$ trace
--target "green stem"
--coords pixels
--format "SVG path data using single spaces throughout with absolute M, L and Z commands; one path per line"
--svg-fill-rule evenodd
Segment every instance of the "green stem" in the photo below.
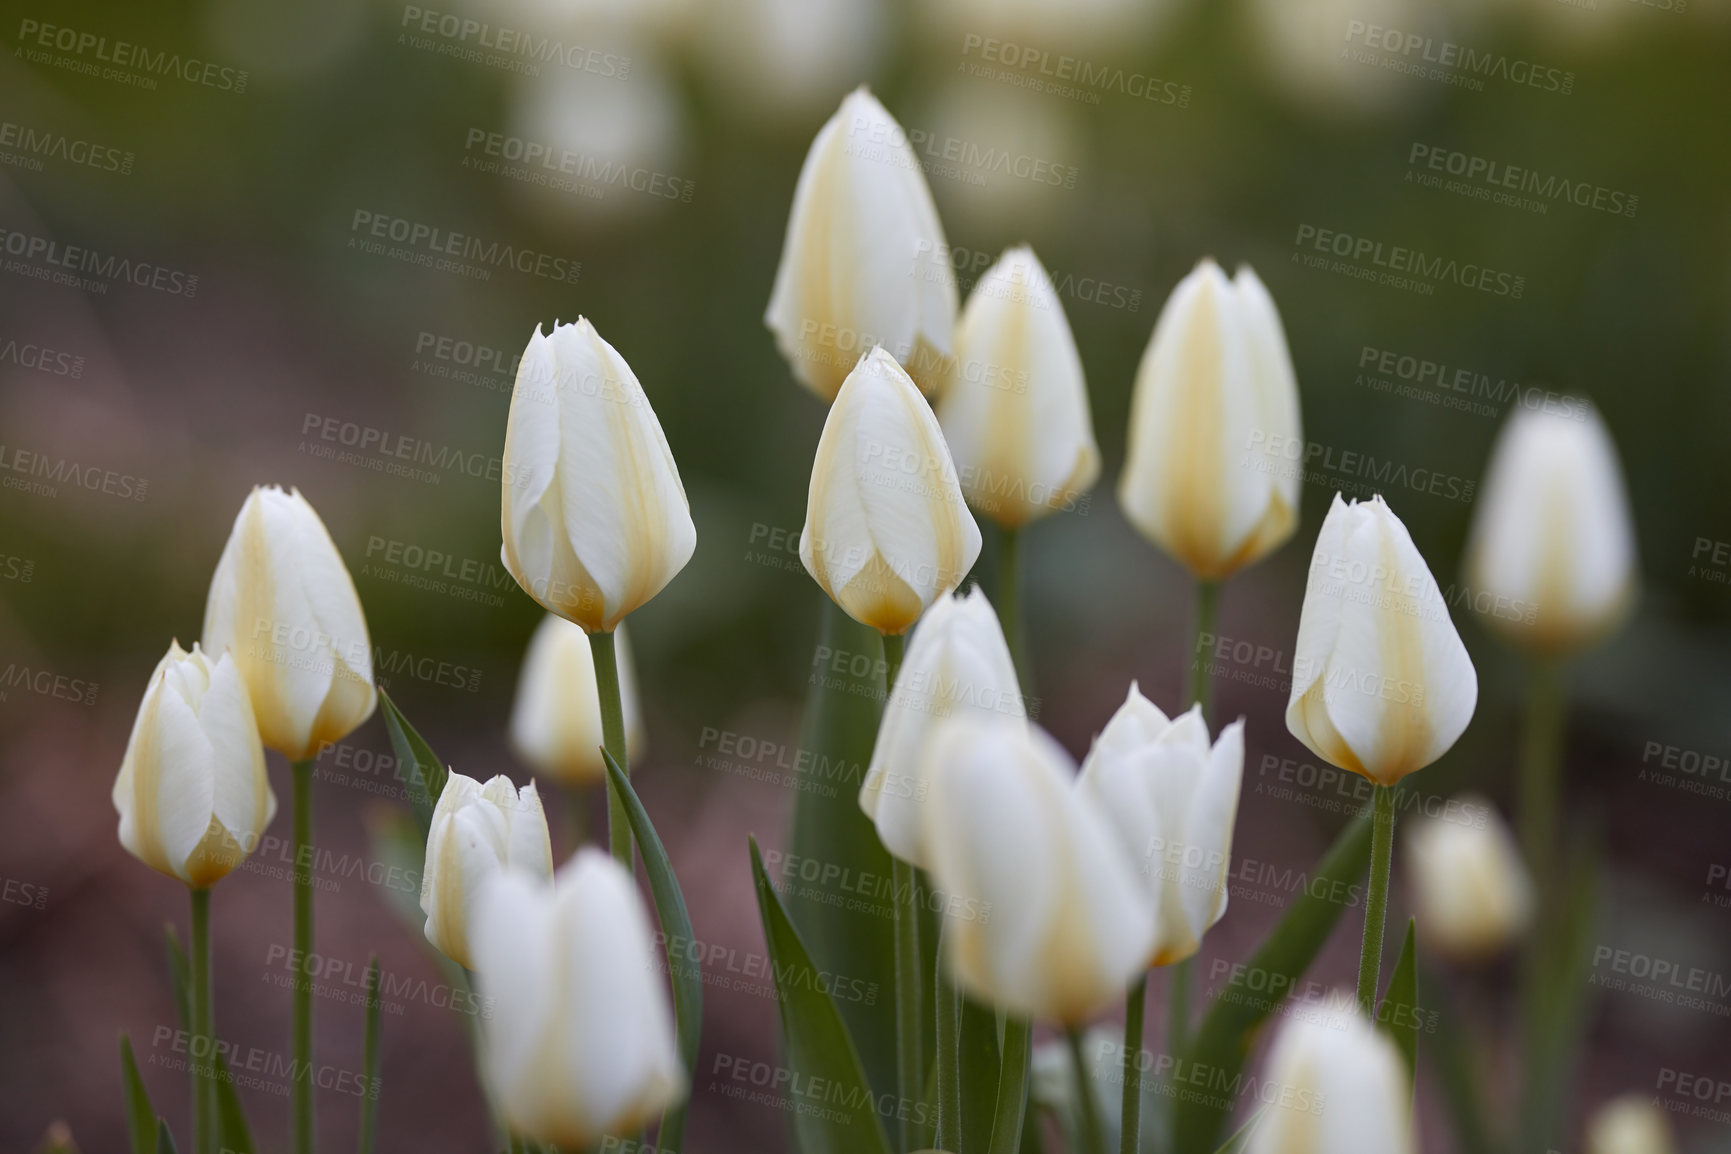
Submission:
M 1542 1141 L 1549 1137 L 1560 1083 L 1555 1060 L 1555 1032 L 1562 1023 L 1556 1007 L 1563 1004 L 1556 987 L 1560 943 L 1558 910 L 1557 827 L 1559 775 L 1565 723 L 1565 690 L 1562 664 L 1556 660 L 1539 659 L 1531 668 L 1519 770 L 1520 824 L 1523 850 L 1536 893 L 1536 915 L 1525 945 L 1522 974 L 1523 1045 L 1524 1055 L 1521 1130 L 1523 1139 Z
M 999 529 L 999 549 L 997 573 L 996 606 L 999 619 L 1023 693 L 1028 694 L 1030 689 L 1022 605 L 1022 564 L 1021 531 L 1011 526 Z
M 313 948 L 313 901 L 312 874 L 313 856 L 311 792 L 314 758 L 292 764 L 293 796 L 294 878 L 294 945 L 298 959 L 310 959 Z M 315 1147 L 315 1108 L 312 1075 L 313 1042 L 311 980 L 303 973 L 297 975 L 293 995 L 292 1044 L 295 1075 L 293 1090 L 294 1148 L 297 1154 L 312 1154 Z
M 1558 805 L 1558 777 L 1564 718 L 1564 690 L 1561 664 L 1555 661 L 1541 660 L 1534 664 L 1530 680 L 1520 762 L 1521 834 L 1528 867 L 1542 894 L 1545 876 L 1553 871 L 1556 857 L 1556 816 Z
M 1136 1154 L 1139 1148 L 1141 1092 L 1138 1061 L 1142 1047 L 1147 983 L 1147 975 L 1145 971 L 1132 982 L 1127 996 L 1122 1061 L 1121 1154 Z
M 914 866 L 892 856 L 892 882 L 895 899 L 894 948 L 896 981 L 895 1004 L 897 1019 L 897 1068 L 899 1104 L 897 1113 L 901 1120 L 901 1150 L 915 1150 L 915 1126 L 913 1104 L 922 1101 L 924 1087 L 919 934 L 919 923 Z
M 1023 1147 L 1023 1127 L 1028 1105 L 1027 1086 L 1031 1045 L 1031 1023 L 1027 1020 L 1007 1015 L 1004 1019 L 998 1084 L 992 1134 L 987 1154 L 1019 1154 Z
M 937 1149 L 958 1152 L 961 1148 L 961 1105 L 959 1003 L 954 986 L 944 971 L 942 933 L 940 927 L 934 983 L 936 1066 L 936 1085 L 938 1097 L 937 1123 Z
M 215 1060 L 213 1028 L 210 926 L 210 892 L 208 888 L 191 889 L 191 974 L 192 990 L 191 1025 L 193 1036 L 194 1133 L 196 1154 L 214 1154 L 215 1093 Z
M 1198 580 L 1196 588 L 1196 603 L 1197 607 L 1195 643 L 1192 647 L 1189 683 L 1187 687 L 1187 696 L 1190 703 L 1201 705 L 1204 722 L 1212 721 L 1213 693 L 1212 679 L 1207 671 L 1208 662 L 1205 647 L 1205 639 L 1214 637 L 1222 583 L 1208 580 Z
M 363 1037 L 363 1079 L 358 1148 L 360 1154 L 372 1154 L 376 1141 L 379 1081 L 379 1047 L 381 1015 L 380 984 L 380 967 L 376 953 L 370 958 L 365 978 L 364 1032 Z
M 906 639 L 904 635 L 881 634 L 886 675 L 885 680 L 885 699 L 886 706 L 890 695 L 893 691 L 905 650 Z
M 613 632 L 597 632 L 589 636 L 601 713 L 604 746 L 621 768 L 629 776 L 623 712 Z M 609 839 L 612 856 L 629 872 L 634 872 L 634 846 L 623 801 L 610 784 L 608 790 Z
M 1374 787 L 1373 798 L 1374 809 L 1370 868 L 1356 997 L 1366 1015 L 1374 1020 L 1388 901 L 1396 810 L 1396 791 L 1394 787 L 1379 784 Z
M 1080 1149 L 1076 1154 L 1104 1154 L 1101 1124 L 1083 1049 L 1083 1035 L 1079 1027 L 1066 1027 L 1066 1034 L 1076 1082 L 1076 1093 Z

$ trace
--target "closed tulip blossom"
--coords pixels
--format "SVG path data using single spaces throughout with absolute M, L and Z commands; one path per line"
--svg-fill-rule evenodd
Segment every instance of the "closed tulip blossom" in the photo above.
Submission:
M 1015 529 L 1056 510 L 1073 508 L 1098 477 L 1100 458 L 1094 438 L 1082 366 L 1068 322 L 1048 274 L 1028 246 L 1008 250 L 980 280 L 968 299 L 956 335 L 957 369 L 938 406 L 939 421 L 960 473 L 961 488 L 973 509 L 1003 526 Z
M 351 576 L 319 516 L 298 490 L 270 486 L 254 488 L 240 511 L 214 573 L 206 604 L 202 643 L 207 654 L 230 654 L 247 687 L 263 744 L 301 762 L 349 734 L 371 715 L 376 703 L 371 650 L 366 623 Z
M 901 861 L 928 868 L 930 858 L 921 840 L 921 816 L 927 800 L 927 745 L 944 719 L 964 715 L 1023 717 L 1024 708 L 1014 667 L 997 615 L 977 585 L 965 595 L 939 597 L 915 628 L 884 711 L 859 799 L 862 810 L 871 817 L 886 848 Z
M 122 845 L 144 864 L 195 889 L 205 889 L 226 875 L 251 853 L 274 816 L 277 804 L 266 777 L 264 755 L 247 690 L 234 658 L 225 653 L 213 661 L 196 643 L 189 654 L 173 643 L 150 676 L 112 792 Z
M 958 296 L 948 247 L 920 163 L 903 129 L 863 86 L 850 94 L 815 138 L 799 175 L 766 320 L 782 353 L 801 382 L 825 400 L 833 400 L 861 355 L 876 344 L 889 350 L 926 392 L 937 393 L 950 372 Z
M 1420 817 L 1407 834 L 1407 854 L 1419 929 L 1430 946 L 1465 962 L 1489 956 L 1510 945 L 1526 927 L 1533 909 L 1532 887 L 1515 844 L 1505 824 L 1487 800 L 1468 796 L 1458 808 L 1462 814 L 1484 814 L 1483 821 L 1469 821 L 1450 815 Z
M 1597 412 L 1585 401 L 1567 398 L 1550 410 L 1517 409 L 1499 436 L 1477 501 L 1465 568 L 1468 585 L 1493 599 L 1486 620 L 1507 638 L 1543 653 L 1567 653 L 1603 636 L 1619 622 L 1632 604 L 1638 583 L 1636 546 L 1629 504 L 1615 446 Z
M 1477 677 L 1432 574 L 1404 526 L 1381 497 L 1347 503 L 1337 493 L 1317 538 L 1301 613 L 1286 720 L 1290 732 L 1322 759 L 1388 787 L 1436 760 L 1454 744 L 1475 712 Z
M 1296 529 L 1301 473 L 1288 454 L 1303 451 L 1296 378 L 1276 307 L 1263 284 L 1247 266 L 1229 280 L 1212 260 L 1205 260 L 1176 287 L 1163 308 L 1136 374 L 1130 414 L 1127 455 L 1117 494 L 1130 524 L 1203 580 L 1220 581 L 1281 545 Z
M 695 549 L 696 534 L 675 461 L 645 392 L 625 359 L 582 317 L 574 324 L 557 324 L 549 336 L 537 328 L 522 357 L 510 407 L 503 462 L 502 560 L 519 585 L 544 607 L 592 632 L 611 632 L 626 615 L 655 596 L 683 568 Z
M 942 940 L 947 964 L 959 988 L 1010 1013 L 1075 1028 L 1122 997 L 1127 984 L 1145 965 L 1154 941 L 1154 921 L 1131 858 L 1113 834 L 1109 819 L 1074 782 L 1075 765 L 1052 737 L 1017 717 L 961 717 L 945 722 L 930 744 L 924 838 L 930 856 L 933 887 L 947 896 L 946 908 L 981 911 L 979 916 L 952 916 L 944 925 Z
M 552 885 L 518 870 L 499 870 L 477 898 L 469 931 L 481 995 L 495 1010 L 483 1024 L 482 1066 L 493 1099 L 511 1134 L 572 1150 L 591 1149 L 606 1135 L 632 1133 L 685 1094 L 687 1082 L 675 1048 L 672 1018 L 645 911 L 630 873 L 600 850 L 584 848 L 559 870 Z
M 1271 1048 L 1260 1084 L 1274 1089 L 1247 1144 L 1245 1154 L 1411 1154 L 1416 1149 L 1412 1134 L 1410 1077 L 1404 1059 L 1391 1041 L 1364 1017 L 1343 1010 L 1287 1018 Z
M 1646 1095 L 1630 1093 L 1612 1100 L 1594 1111 L 1586 1125 L 1585 1154 L 1676 1154 L 1677 1145 L 1667 1114 Z
M 1138 864 L 1148 908 L 1155 918 L 1156 933 L 1148 965 L 1163 966 L 1189 958 L 1199 949 L 1204 933 L 1224 915 L 1228 903 L 1227 879 L 1244 756 L 1243 721 L 1227 726 L 1212 744 L 1199 705 L 1172 721 L 1132 685 L 1128 696 L 1095 741 L 1082 766 L 1079 784 L 1109 817 L 1121 844 Z
M 981 535 L 959 489 L 956 471 L 939 424 L 907 373 L 884 349 L 875 347 L 853 370 L 832 404 L 816 451 L 799 551 L 803 564 L 826 593 L 853 618 L 891 636 L 904 633 L 936 598 L 958 587 L 981 551 Z
M 473 969 L 472 950 L 467 934 L 472 904 L 486 882 L 500 869 L 512 868 L 547 880 L 553 872 L 549 833 L 543 808 L 533 782 L 518 790 L 507 776 L 498 775 L 485 784 L 454 771 L 447 778 L 430 823 L 420 899 L 421 910 L 427 915 L 424 931 L 427 940 L 458 965 Z
M 510 722 L 510 740 L 514 749 L 536 772 L 572 787 L 603 782 L 606 772 L 600 749 L 603 743 L 602 717 L 589 635 L 580 627 L 556 615 L 547 614 L 533 634 L 523 663 Z M 632 759 L 642 753 L 644 735 L 625 624 L 615 630 L 623 715 Z

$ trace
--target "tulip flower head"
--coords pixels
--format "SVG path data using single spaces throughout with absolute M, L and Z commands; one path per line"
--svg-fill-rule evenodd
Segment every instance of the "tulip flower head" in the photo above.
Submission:
M 1509 640 L 1542 653 L 1562 653 L 1581 648 L 1611 631 L 1632 605 L 1638 582 L 1636 548 L 1629 504 L 1614 443 L 1596 411 L 1586 402 L 1567 397 L 1552 410 L 1518 409 L 1500 433 L 1476 507 L 1465 568 L 1468 585 L 1520 610 L 1488 615 L 1487 620 Z
M 496 1106 L 511 1133 L 572 1150 L 591 1149 L 604 1135 L 632 1133 L 685 1094 L 687 1080 L 676 1051 L 671 1015 L 645 911 L 631 875 L 601 850 L 584 848 L 559 870 L 551 886 L 523 872 L 509 869 L 496 872 L 477 897 L 469 930 L 482 995 L 496 1012 L 483 1025 L 482 1066 Z
M 458 965 L 474 969 L 467 933 L 473 899 L 492 875 L 503 868 L 517 869 L 547 881 L 553 873 L 550 839 L 543 808 L 533 782 L 518 790 L 507 776 L 498 775 L 485 784 L 453 771 L 447 778 L 430 823 L 420 899 L 421 910 L 427 915 L 424 931 L 427 940 Z
M 1468 796 L 1457 808 L 1461 814 L 1485 814 L 1483 822 L 1471 822 L 1450 814 L 1420 817 L 1405 835 L 1419 930 L 1432 946 L 1465 962 L 1486 957 L 1508 946 L 1524 930 L 1531 916 L 1533 901 L 1531 884 L 1512 836 L 1487 799 Z
M 1352 997 L 1344 991 L 1333 998 L 1342 1008 L 1287 1019 L 1271 1049 L 1261 1085 L 1275 1088 L 1278 1095 L 1266 1109 L 1246 1145 L 1246 1154 L 1410 1154 L 1415 1150 L 1412 1134 L 1410 1077 L 1404 1059 L 1391 1041 L 1364 1017 L 1346 1008 Z
M 1301 613 L 1286 720 L 1289 731 L 1322 759 L 1387 786 L 1436 760 L 1454 744 L 1470 720 L 1477 702 L 1477 676 L 1433 576 L 1403 525 L 1381 497 L 1347 503 L 1337 494 L 1317 538 Z
M 886 350 L 875 348 L 861 359 L 836 396 L 820 438 L 810 484 L 807 515 L 799 546 L 801 561 L 820 586 L 853 618 L 887 635 L 905 633 L 936 598 L 958 587 L 981 551 L 981 535 L 959 489 L 956 471 L 939 424 L 909 376 Z
M 1586 1154 L 1675 1154 L 1677 1146 L 1668 1117 L 1647 1095 L 1630 1093 L 1617 1098 L 1597 1109 L 1587 1121 L 1585 1143 Z
M 915 627 L 886 706 L 859 797 L 860 807 L 874 822 L 885 847 L 896 857 L 925 869 L 930 858 L 921 840 L 922 813 L 927 801 L 927 745 L 942 719 L 965 715 L 1024 717 L 1024 707 L 1013 662 L 996 613 L 977 585 L 964 596 L 940 596 Z
M 626 615 L 656 595 L 684 566 L 695 549 L 696 534 L 676 464 L 644 390 L 624 358 L 584 318 L 573 324 L 556 324 L 550 336 L 537 329 L 523 354 L 511 403 L 506 436 L 502 509 L 503 563 L 522 588 L 542 606 L 591 632 L 611 632 Z
M 958 295 L 947 244 L 921 166 L 903 129 L 863 86 L 850 94 L 815 138 L 798 178 L 783 249 L 765 319 L 799 381 L 826 400 L 833 400 L 860 356 L 875 344 L 888 348 L 926 392 L 937 393 L 951 370 Z
M 266 775 L 264 755 L 246 685 L 233 658 L 225 653 L 214 661 L 195 643 L 190 654 L 173 642 L 151 675 L 111 794 L 119 818 L 119 841 L 143 863 L 198 890 L 208 887 L 231 871 L 253 850 L 277 807 Z
M 1199 705 L 1171 721 L 1132 684 L 1127 698 L 1097 738 L 1082 766 L 1079 787 L 1096 799 L 1129 856 L 1139 864 L 1148 908 L 1155 918 L 1156 934 L 1148 965 L 1161 966 L 1183 960 L 1198 951 L 1203 934 L 1226 913 L 1227 879 L 1244 756 L 1243 720 L 1229 724 L 1212 744 Z
M 1218 581 L 1267 554 L 1289 538 L 1297 526 L 1301 473 L 1286 454 L 1303 446 L 1296 381 L 1278 311 L 1262 282 L 1245 266 L 1230 281 L 1212 260 L 1205 260 L 1175 288 L 1163 309 L 1135 377 L 1126 463 L 1119 485 L 1119 499 L 1127 518 L 1145 536 L 1185 565 L 1198 578 Z
M 1005 527 L 1018 527 L 1059 509 L 1073 507 L 1098 477 L 1100 459 L 1093 433 L 1082 366 L 1068 322 L 1048 274 L 1028 246 L 1008 250 L 979 281 L 969 298 L 956 334 L 957 369 L 938 406 L 939 422 L 960 471 L 963 492 L 974 509 Z
M 1130 979 L 1144 968 L 1154 939 L 1154 921 L 1130 857 L 1113 835 L 1109 819 L 1074 782 L 1074 764 L 1052 737 L 1017 717 L 959 717 L 944 722 L 929 744 L 924 839 L 931 859 L 934 888 L 949 896 L 945 908 L 955 910 L 941 932 L 946 962 L 958 985 L 979 1000 L 1031 1018 L 1075 1027 L 1121 998 Z
M 588 633 L 558 615 L 547 614 L 534 632 L 525 656 L 510 723 L 510 740 L 515 751 L 539 773 L 571 787 L 592 784 L 605 780 L 606 772 L 600 749 L 603 743 L 601 709 Z M 616 655 L 628 753 L 633 760 L 641 753 L 645 741 L 625 623 L 615 631 Z
M 376 704 L 371 650 L 366 623 L 351 576 L 321 519 L 297 489 L 255 487 L 240 510 L 213 576 L 206 604 L 202 641 L 206 654 L 230 654 L 247 686 L 263 744 L 301 762 L 349 734 L 370 716 Z

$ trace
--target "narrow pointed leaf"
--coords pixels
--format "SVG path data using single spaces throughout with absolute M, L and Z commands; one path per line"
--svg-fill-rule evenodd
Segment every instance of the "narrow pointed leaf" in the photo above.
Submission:
M 235 1154 L 256 1154 L 256 1147 L 224 1054 L 219 1050 L 215 1055 L 215 1094 L 217 1137 L 220 1148 Z M 191 993 L 189 961 L 171 923 L 165 926 L 165 946 L 179 1023 L 183 1030 L 191 1031 Z
M 183 1030 L 191 1030 L 190 966 L 189 962 L 172 923 L 165 923 L 164 928 L 167 961 L 179 1024 Z
M 121 1033 L 121 1056 L 127 1129 L 131 1154 L 150 1154 L 154 1149 L 156 1115 L 141 1077 L 135 1060 L 128 1035 Z
M 411 804 L 424 835 L 430 828 L 432 813 L 446 782 L 447 772 L 445 766 L 384 690 L 380 688 L 378 696 L 397 763 L 406 775 Z
M 988 1154 L 1018 1154 L 1024 1147 L 1023 1133 L 1024 1121 L 1029 1119 L 1028 1079 L 1031 1050 L 1031 1025 L 1027 1020 L 1010 1017 L 1005 1019 L 998 1084 L 995 1094 L 994 1118 Z M 1038 1150 L 1037 1136 L 1033 1142 Z
M 359 1154 L 372 1154 L 375 1144 L 377 1126 L 380 1058 L 379 1054 L 381 1026 L 380 971 L 378 956 L 370 956 L 365 978 L 365 1008 L 363 1044 L 363 1085 L 358 1146 Z
M 960 1154 L 988 1154 L 994 1130 L 1000 1070 L 1000 1059 L 995 1012 L 962 995 L 961 1000 L 961 1017 L 959 1043 L 962 1115 Z
M 155 1154 L 177 1154 L 176 1147 L 165 1119 L 159 1119 L 155 1145 Z
M 1251 1137 L 1264 1116 L 1265 1108 L 1252 1115 L 1238 1131 L 1216 1150 L 1215 1154 L 1240 1154 L 1246 1148 Z
M 1416 1077 L 1416 1067 L 1419 1038 L 1419 1015 L 1415 933 L 1415 921 L 1409 918 L 1407 932 L 1388 988 L 1377 1014 L 1377 1026 L 1396 1044 L 1405 1059 L 1409 1075 L 1409 1092 Z

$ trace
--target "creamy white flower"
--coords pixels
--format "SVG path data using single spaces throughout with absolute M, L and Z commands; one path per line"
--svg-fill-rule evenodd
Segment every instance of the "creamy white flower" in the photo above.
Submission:
M 1100 458 L 1093 434 L 1082 366 L 1071 331 L 1049 276 L 1028 246 L 1010 249 L 979 281 L 969 298 L 956 334 L 957 369 L 937 408 L 944 435 L 960 473 L 961 487 L 972 508 L 1000 524 L 1016 528 L 1056 510 L 1073 507 L 1098 477 Z
M 958 297 L 948 246 L 919 161 L 903 129 L 863 86 L 850 94 L 815 138 L 798 178 L 781 258 L 765 319 L 798 379 L 825 400 L 833 399 L 859 358 L 875 344 L 888 348 L 926 392 L 939 392 L 950 371 Z
M 1482 822 L 1462 820 L 1459 815 L 1422 816 L 1407 830 L 1406 848 L 1419 932 L 1430 947 L 1464 960 L 1482 958 L 1507 947 L 1524 929 L 1532 913 L 1532 887 L 1513 838 L 1489 800 L 1467 794 L 1454 809 L 1460 814 L 1484 815 Z
M 221 879 L 251 853 L 275 814 L 276 802 L 266 775 L 264 755 L 247 689 L 231 656 L 225 654 L 213 661 L 195 644 L 189 654 L 173 642 L 150 676 L 111 795 L 120 817 L 118 836 L 125 849 L 155 870 L 201 889 Z
M 469 931 L 482 995 L 495 1011 L 483 1024 L 482 1066 L 503 1120 L 513 1133 L 572 1150 L 588 1149 L 606 1134 L 632 1133 L 685 1094 L 687 1082 L 675 1048 L 672 1018 L 645 911 L 632 877 L 603 851 L 585 847 L 560 869 L 551 886 L 515 869 L 496 872 L 478 897 Z
M 1588 1120 L 1585 1139 L 1586 1154 L 1675 1154 L 1677 1147 L 1667 1115 L 1650 1101 L 1646 1095 L 1631 1093 L 1617 1098 L 1597 1109 Z
M 1469 586 L 1507 602 L 1510 611 L 1486 615 L 1489 623 L 1517 642 L 1548 653 L 1571 650 L 1605 635 L 1631 607 L 1638 582 L 1636 548 L 1629 504 L 1615 447 L 1595 409 L 1585 401 L 1566 397 L 1551 409 L 1518 408 L 1498 438 L 1477 503 L 1465 568 Z
M 965 717 L 944 721 L 928 746 L 928 787 L 923 835 L 929 854 L 934 888 L 949 896 L 948 908 L 965 911 L 948 917 L 941 933 L 946 962 L 958 985 L 979 1000 L 1041 1020 L 1076 1025 L 1122 998 L 1129 980 L 1144 968 L 1154 939 L 1154 922 L 1131 860 L 1092 798 L 1074 786 L 1074 763 L 1051 737 L 1018 717 Z
M 1293 662 L 1292 690 L 1286 714 L 1288 730 L 1322 759 L 1387 786 L 1436 760 L 1454 744 L 1472 717 L 1477 697 L 1476 673 L 1431 573 L 1404 526 L 1379 495 L 1368 502 L 1344 502 L 1337 493 L 1318 536 L 1310 567 Z
M 1303 445 L 1296 380 L 1276 307 L 1258 277 L 1245 265 L 1230 282 L 1212 260 L 1205 260 L 1176 287 L 1163 308 L 1136 374 L 1126 462 L 1119 484 L 1119 501 L 1133 526 L 1201 578 L 1221 580 L 1282 544 L 1296 529 L 1301 474 L 1286 454 Z
M 803 564 L 823 589 L 852 617 L 886 634 L 903 634 L 936 598 L 958 587 L 978 556 L 982 538 L 958 487 L 956 471 L 939 424 L 909 376 L 888 352 L 875 347 L 848 377 L 830 409 L 816 452 L 799 552 Z
M 525 656 L 510 723 L 510 737 L 513 748 L 537 772 L 569 785 L 591 784 L 605 780 L 605 766 L 599 751 L 604 737 L 589 635 L 580 627 L 556 615 L 548 614 L 536 629 Z M 645 742 L 630 647 L 623 622 L 615 631 L 615 648 L 628 755 L 634 760 L 641 754 Z
M 1099 803 L 1129 856 L 1137 863 L 1157 932 L 1148 963 L 1157 967 L 1180 961 L 1197 953 L 1204 933 L 1224 915 L 1228 903 L 1227 880 L 1244 757 L 1243 720 L 1225 727 L 1212 745 L 1199 705 L 1172 722 L 1132 684 L 1127 698 L 1096 739 L 1082 766 L 1079 786 Z
M 675 461 L 644 390 L 624 358 L 581 317 L 575 324 L 557 324 L 549 337 L 537 327 L 522 358 L 511 403 L 503 461 L 502 556 L 506 569 L 539 604 L 592 632 L 609 632 L 629 613 L 655 596 L 684 566 L 695 550 L 696 534 Z
M 427 916 L 424 931 L 427 940 L 453 961 L 472 970 L 471 946 L 467 935 L 474 898 L 493 874 L 504 868 L 521 870 L 547 881 L 553 873 L 549 831 L 541 802 L 533 782 L 518 790 L 507 776 L 497 775 L 484 785 L 460 773 L 451 772 L 433 812 L 427 842 L 419 906 Z
M 1332 994 L 1330 1004 L 1341 1008 L 1287 1019 L 1271 1048 L 1261 1084 L 1278 1088 L 1279 1098 L 1265 1109 L 1245 1149 L 1248 1154 L 1412 1154 L 1415 1148 L 1412 1132 L 1410 1077 L 1401 1053 L 1374 1025 L 1348 1007 L 1356 1005 L 1348 991 Z
M 977 585 L 964 596 L 940 596 L 915 626 L 884 712 L 859 800 L 862 810 L 871 817 L 886 848 L 896 857 L 923 868 L 929 866 L 929 857 L 921 841 L 922 815 L 928 793 L 926 749 L 935 728 L 944 719 L 968 714 L 1025 716 L 1014 664 L 995 612 Z
M 366 623 L 351 576 L 318 514 L 297 490 L 255 486 L 240 511 L 213 576 L 206 604 L 202 643 L 207 654 L 230 654 L 246 684 L 263 744 L 299 762 L 346 736 L 370 716 L 376 704 L 371 650 Z

